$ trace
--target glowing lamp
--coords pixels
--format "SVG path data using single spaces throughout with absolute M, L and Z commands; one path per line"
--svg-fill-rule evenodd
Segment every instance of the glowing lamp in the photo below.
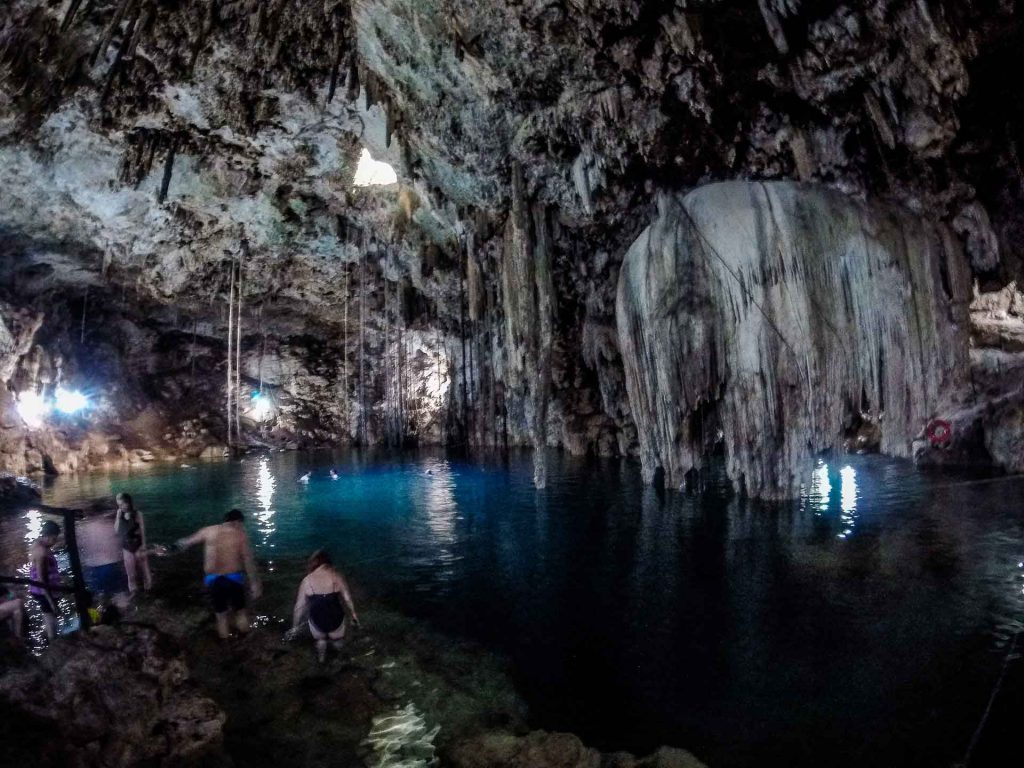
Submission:
M 254 419 L 258 421 L 266 421 L 270 416 L 272 412 L 272 404 L 269 397 L 256 391 L 252 396 L 251 401 L 251 412 Z
M 31 429 L 37 429 L 41 427 L 46 416 L 49 412 L 50 407 L 39 393 L 29 391 L 21 393 L 18 397 L 16 405 L 16 410 L 27 427 Z
M 60 387 L 56 390 L 55 397 L 55 406 L 58 411 L 62 413 L 71 415 L 87 408 L 89 404 L 88 399 L 82 392 L 75 390 L 68 390 Z

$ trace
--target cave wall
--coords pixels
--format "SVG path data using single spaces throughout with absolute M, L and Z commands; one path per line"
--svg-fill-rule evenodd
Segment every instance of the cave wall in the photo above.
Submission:
M 684 197 L 662 197 L 657 218 L 628 251 L 620 277 L 617 310 L 629 395 L 639 432 L 643 467 L 649 478 L 660 467 L 667 482 L 677 486 L 722 441 L 729 475 L 738 488 L 757 496 L 794 496 L 818 453 L 842 448 L 844 430 L 862 418 L 881 424 L 881 449 L 892 456 L 910 456 L 913 441 L 933 418 L 950 410 L 969 395 L 970 275 L 962 248 L 949 230 L 890 207 L 860 203 L 826 188 L 789 182 L 763 183 L 726 182 L 699 188 Z
M 580 453 L 639 456 L 648 418 L 633 413 L 628 356 L 617 329 L 616 296 L 623 257 L 655 215 L 655 201 L 722 180 L 799 180 L 935 223 L 957 239 L 980 286 L 999 289 L 1022 275 L 1021 101 L 1012 77 L 1024 50 L 1020 8 L 1007 0 L 876 0 L 855 4 L 829 0 L 590 0 L 159 0 L 12 0 L 0 8 L 0 245 L 20 253 L 26 268 L 51 271 L 46 290 L 20 294 L 19 301 L 43 311 L 53 294 L 81 295 L 82 286 L 141 299 L 125 310 L 144 326 L 142 309 L 181 308 L 186 319 L 162 324 L 171 348 L 198 326 L 212 366 L 223 366 L 224 315 L 233 263 L 245 271 L 245 386 L 259 385 L 258 360 L 270 354 L 288 374 L 270 388 L 280 394 L 279 437 L 286 444 L 445 442 L 458 446 L 549 445 Z M 353 190 L 355 162 L 362 147 L 396 167 L 398 186 Z M 224 397 L 212 372 L 205 412 L 218 413 Z M 205 427 L 223 440 L 224 425 L 211 416 Z

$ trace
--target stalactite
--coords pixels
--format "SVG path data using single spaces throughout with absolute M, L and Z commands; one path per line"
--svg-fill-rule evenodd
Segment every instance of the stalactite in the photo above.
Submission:
M 469 410 L 468 406 L 467 379 L 466 319 L 466 261 L 468 257 L 468 250 L 463 246 L 460 262 L 459 289 L 459 328 L 461 348 L 461 415 L 463 424 L 468 428 Z
M 129 25 L 130 38 L 125 51 L 125 57 L 130 59 L 134 57 L 138 45 L 145 31 L 151 22 L 156 11 L 154 6 L 152 0 L 148 1 L 145 6 L 140 19 L 134 25 L 134 29 Z
M 404 378 L 406 371 L 406 367 L 404 359 L 406 352 L 404 335 L 405 323 L 405 314 L 403 305 L 404 293 L 404 286 L 400 283 L 396 289 L 396 298 L 398 302 L 398 350 L 397 354 L 398 380 L 398 407 L 401 442 L 404 446 L 407 431 L 406 408 L 406 383 Z
M 114 37 L 120 29 L 120 25 L 129 12 L 133 11 L 138 0 L 121 0 L 112 18 L 110 23 L 105 30 L 96 49 L 90 61 L 90 66 L 95 66 L 100 59 L 105 56 L 108 48 Z
M 86 328 L 86 319 L 89 291 L 87 286 L 83 295 L 82 311 L 80 335 L 80 344 L 84 344 Z
M 190 362 L 190 390 L 194 389 L 195 383 L 196 342 L 198 326 L 198 315 L 193 320 L 192 338 L 191 340 L 189 356 Z
M 344 25 L 343 21 L 335 14 L 331 19 L 335 29 L 335 55 L 332 65 L 329 85 L 327 99 L 328 104 L 332 102 L 336 92 L 340 70 L 345 50 Z
M 233 446 L 233 408 L 232 398 L 233 382 L 232 357 L 234 329 L 234 314 L 233 307 L 235 299 L 235 269 L 233 260 L 230 265 L 230 281 L 228 313 L 227 358 L 226 406 L 227 443 L 229 448 Z
M 346 82 L 346 100 L 349 102 L 354 102 L 358 96 L 360 85 L 358 68 L 354 52 L 350 52 L 348 58 Z
M 218 0 L 207 0 L 202 24 L 200 26 L 196 41 L 192 48 L 190 60 L 188 67 L 189 73 L 193 73 L 198 62 L 199 57 L 210 33 L 213 29 L 215 21 Z
M 533 210 L 535 246 L 535 284 L 538 319 L 538 342 L 536 372 L 533 436 L 535 473 L 534 482 L 538 489 L 546 486 L 546 466 L 545 455 L 547 440 L 547 418 L 550 395 L 553 336 L 553 301 L 554 293 L 551 266 L 551 248 L 546 207 L 537 204 Z
M 244 290 L 244 261 L 240 258 L 238 265 L 237 319 L 235 332 L 236 338 L 235 392 L 235 432 L 238 442 L 242 443 L 242 434 L 240 421 L 241 401 L 242 397 L 241 378 L 242 319 Z M 243 254 L 247 252 L 243 239 Z
M 117 51 L 115 58 L 107 73 L 99 102 L 101 107 L 105 106 L 113 90 L 114 79 L 121 73 L 122 62 L 129 54 L 130 39 L 134 39 L 140 10 L 137 5 L 133 5 L 127 24 L 125 32 Z
M 342 371 L 342 388 L 344 399 L 344 412 L 346 435 L 351 435 L 351 411 L 352 393 L 350 392 L 348 372 L 349 368 L 349 345 L 348 341 L 349 325 L 349 303 L 351 272 L 351 264 L 346 264 L 344 268 L 343 313 Z
M 658 216 L 629 249 L 620 273 L 617 301 L 618 337 L 645 478 L 651 482 L 660 467 L 668 484 L 677 485 L 704 462 L 708 446 L 700 436 L 709 420 L 721 431 L 727 471 L 737 489 L 762 497 L 794 497 L 819 451 L 840 447 L 848 417 L 861 417 L 859 404 L 866 393 L 869 417 L 881 425 L 881 451 L 907 457 L 915 437 L 934 416 L 954 407 L 967 391 L 970 278 L 963 253 L 949 230 L 896 208 L 860 202 L 824 187 L 786 182 L 756 184 L 731 182 L 703 186 L 685 196 L 661 196 Z
M 546 482 L 545 450 L 547 441 L 546 426 L 551 373 L 551 352 L 553 329 L 553 292 L 551 270 L 551 248 L 546 209 L 540 205 L 531 206 L 527 199 L 521 165 L 515 163 L 512 170 L 512 212 L 506 225 L 501 275 L 501 287 L 505 313 L 506 345 L 509 351 L 506 386 L 515 381 L 523 382 L 529 399 L 527 416 L 534 452 L 535 486 L 542 489 Z
M 368 244 L 366 234 L 364 230 L 360 263 L 359 284 L 360 300 L 359 343 L 359 413 L 358 440 L 361 445 L 366 443 L 365 392 L 365 324 L 366 319 L 365 308 L 365 274 L 366 252 Z
M 393 438 L 393 426 L 391 418 L 390 377 L 390 328 L 387 280 L 385 276 L 382 282 L 384 304 L 382 322 L 383 322 L 384 338 L 382 353 L 383 373 L 383 419 L 386 439 L 390 445 Z
M 79 8 L 81 4 L 81 0 L 72 0 L 61 23 L 60 28 L 61 33 L 66 32 L 73 22 Z
M 157 197 L 158 202 L 161 204 L 165 202 L 168 193 L 173 171 L 173 166 L 177 149 L 178 141 L 176 136 L 171 141 L 165 160 L 161 185 Z

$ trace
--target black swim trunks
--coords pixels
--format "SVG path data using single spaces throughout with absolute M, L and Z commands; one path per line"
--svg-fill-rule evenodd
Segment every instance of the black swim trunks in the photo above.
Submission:
M 204 581 L 209 590 L 213 605 L 214 613 L 221 613 L 231 610 L 243 610 L 246 606 L 246 598 L 244 582 L 244 577 L 239 573 L 230 574 L 209 574 Z

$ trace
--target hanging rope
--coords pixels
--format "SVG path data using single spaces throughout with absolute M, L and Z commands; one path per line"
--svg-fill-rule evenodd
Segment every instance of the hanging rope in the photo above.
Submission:
M 1014 656 L 1020 631 L 1014 634 L 1004 661 L 1000 674 L 995 683 L 980 721 L 971 738 L 963 760 L 961 764 L 962 768 L 968 768 L 978 742 L 991 714 L 996 699 L 1003 685 L 1010 663 Z

